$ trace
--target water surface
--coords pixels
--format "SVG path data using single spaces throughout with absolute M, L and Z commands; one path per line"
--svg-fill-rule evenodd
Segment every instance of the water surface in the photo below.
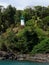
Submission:
M 23 61 L 8 61 L 10 60 L 6 61 L 7 60 L 3 61 L 0 61 L 0 65 L 49 65 L 49 63 L 41 63 L 35 62 Z

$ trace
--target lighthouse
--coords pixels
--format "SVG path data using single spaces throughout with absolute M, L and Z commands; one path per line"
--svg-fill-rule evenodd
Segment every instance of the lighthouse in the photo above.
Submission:
M 21 26 L 24 27 L 25 25 L 24 18 L 25 17 L 21 16 Z

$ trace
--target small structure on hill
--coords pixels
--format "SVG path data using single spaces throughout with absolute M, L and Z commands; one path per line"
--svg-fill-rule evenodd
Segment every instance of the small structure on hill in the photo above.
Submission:
M 21 26 L 24 27 L 25 25 L 24 17 L 22 15 L 21 17 Z

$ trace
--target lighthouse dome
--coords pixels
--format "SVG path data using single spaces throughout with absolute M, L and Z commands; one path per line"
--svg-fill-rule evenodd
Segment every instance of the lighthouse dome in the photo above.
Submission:
M 24 20 L 24 17 L 22 15 L 21 18 L 22 19 Z

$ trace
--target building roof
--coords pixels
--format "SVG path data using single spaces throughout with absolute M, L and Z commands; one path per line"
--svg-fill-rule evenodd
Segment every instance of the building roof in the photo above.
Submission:
M 21 18 L 22 19 L 24 20 L 24 17 L 22 15 Z

